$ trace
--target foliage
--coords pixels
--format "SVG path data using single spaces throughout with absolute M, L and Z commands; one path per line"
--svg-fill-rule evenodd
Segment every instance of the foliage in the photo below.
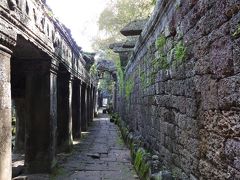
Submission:
M 100 49 L 104 50 L 108 49 L 109 45 L 109 44 L 121 41 L 122 41 L 126 38 L 124 36 L 120 34 L 120 30 L 128 23 L 136 19 L 143 19 L 147 18 L 150 14 L 152 10 L 153 5 L 151 5 L 151 0 L 137 0 L 139 1 L 133 0 L 111 0 L 108 5 L 103 11 L 100 15 L 98 22 L 99 30 L 98 36 L 94 38 L 93 41 L 94 46 L 92 47 L 96 50 Z
M 111 79 L 111 75 L 109 73 L 105 73 L 104 76 L 104 78 L 99 80 L 99 88 L 100 90 L 104 90 L 110 93 L 111 93 L 112 90 L 114 85 L 112 80 Z
M 126 81 L 125 92 L 126 97 L 129 101 L 130 94 L 131 94 L 133 90 L 133 86 L 134 84 L 132 79 L 129 79 Z
M 234 37 L 238 37 L 240 34 L 240 24 L 238 24 L 237 28 L 233 34 L 231 35 Z
M 156 61 L 155 65 L 155 69 L 159 69 L 157 68 L 163 69 L 167 69 L 171 66 L 170 65 L 167 60 L 167 56 L 165 54 L 163 49 L 166 44 L 167 40 L 167 39 L 163 34 L 161 35 L 157 38 L 155 43 L 156 49 L 157 49 L 159 54 L 159 58 L 154 60 Z
M 104 30 L 107 34 L 114 34 L 118 33 L 120 29 L 130 21 L 137 19 L 145 18 L 148 17 L 151 11 L 151 0 L 137 0 L 139 1 L 131 0 L 113 0 L 108 6 L 108 7 L 104 9 L 100 16 L 98 23 L 99 23 L 99 28 L 100 30 Z
M 97 74 L 97 68 L 95 63 L 91 66 L 90 71 L 90 73 L 92 76 L 96 76 Z
M 174 65 L 177 65 L 182 63 L 186 58 L 186 51 L 187 53 L 186 49 L 187 50 L 182 41 L 180 41 L 176 44 L 175 49 L 175 58 Z
M 162 49 L 166 43 L 166 37 L 164 35 L 160 35 L 156 40 L 155 44 L 156 48 L 156 49 L 161 50 L 162 50 Z
M 122 94 L 124 86 L 124 75 L 121 65 L 119 57 L 115 59 L 115 63 L 117 71 L 118 80 L 120 89 L 120 93 Z
M 144 158 L 148 155 L 147 154 L 143 148 L 139 148 L 136 154 L 136 156 L 134 162 L 134 166 L 137 172 L 139 173 L 140 177 L 145 179 L 149 171 L 150 167 L 150 166 L 146 161 Z
M 159 68 L 162 69 L 168 69 L 170 66 L 169 62 L 167 61 L 167 57 L 165 56 L 161 56 L 159 59 Z
M 140 168 L 141 162 L 143 158 L 143 156 L 145 152 L 143 148 L 139 148 L 136 154 L 136 156 L 134 162 L 134 166 L 136 169 L 137 170 L 141 169 Z
M 156 5 L 157 0 L 152 0 L 151 4 L 154 5 Z

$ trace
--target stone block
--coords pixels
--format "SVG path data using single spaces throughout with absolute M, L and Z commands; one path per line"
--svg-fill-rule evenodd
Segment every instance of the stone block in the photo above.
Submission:
M 227 157 L 229 159 L 233 161 L 236 158 L 238 158 L 238 162 L 239 162 L 240 152 L 240 141 L 238 140 L 232 139 L 228 139 L 225 143 L 225 154 Z
M 224 180 L 230 178 L 230 174 L 228 173 L 227 173 L 226 169 L 222 170 L 218 169 L 208 162 L 203 160 L 200 160 L 199 167 L 200 174 L 200 178 L 205 179 L 213 179 Z
M 199 106 L 196 99 L 188 98 L 187 97 L 185 101 L 186 105 L 186 115 L 190 117 L 196 117 L 197 115 L 198 108 Z
M 240 93 L 239 95 L 240 87 L 240 75 L 235 75 L 237 76 L 228 77 L 230 78 L 225 78 L 219 81 L 218 98 L 219 96 L 219 106 L 221 109 L 225 109 L 228 110 L 232 107 L 239 107 L 240 105 Z
M 194 79 L 195 86 L 198 94 L 200 94 L 200 96 L 198 100 L 201 100 L 201 105 L 200 107 L 204 110 L 214 109 L 218 109 L 218 85 L 217 80 L 211 78 L 211 76 L 207 75 L 205 76 L 196 76 Z
M 183 96 L 172 96 L 172 102 L 171 106 L 177 110 L 178 111 L 179 111 L 184 114 L 186 113 L 186 107 L 187 109 L 186 104 L 186 98 Z
M 219 39 L 214 42 L 213 43 L 210 48 L 210 64 L 211 72 L 216 76 L 214 77 L 219 78 L 229 76 L 233 74 L 234 73 L 233 64 L 233 45 L 231 40 L 227 37 L 222 37 L 224 38 Z

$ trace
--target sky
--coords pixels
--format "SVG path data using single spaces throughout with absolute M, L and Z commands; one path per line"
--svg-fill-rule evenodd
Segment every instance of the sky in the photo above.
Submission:
M 84 51 L 93 51 L 91 47 L 92 42 L 91 42 L 93 38 L 97 35 L 98 29 L 98 27 L 97 22 L 101 12 L 103 11 L 107 4 L 108 0 L 47 0 L 47 2 L 48 6 L 52 9 L 53 13 L 64 25 L 70 29 L 73 37 L 79 46 L 83 48 Z

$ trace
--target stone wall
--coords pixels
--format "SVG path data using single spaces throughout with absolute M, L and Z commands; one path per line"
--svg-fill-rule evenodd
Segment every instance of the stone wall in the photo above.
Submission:
M 175 1 L 163 0 L 157 2 L 154 12 L 142 33 L 136 45 L 131 59 L 126 69 L 125 94 L 121 95 L 122 90 L 118 89 L 118 101 L 117 108 L 121 116 L 135 134 L 141 135 L 144 142 L 145 147 L 159 153 L 162 165 L 172 170 L 175 176 L 184 179 L 240 179 L 240 62 L 240 2 L 236 0 L 179 0 Z

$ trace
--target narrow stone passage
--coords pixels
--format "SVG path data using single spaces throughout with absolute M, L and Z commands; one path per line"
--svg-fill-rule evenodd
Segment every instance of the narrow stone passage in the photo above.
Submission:
M 94 119 L 94 121 L 83 139 L 79 143 L 75 143 L 74 148 L 72 154 L 68 156 L 60 155 L 59 160 L 59 167 L 56 173 L 55 178 L 61 180 L 61 179 L 88 180 L 100 180 L 104 179 L 125 180 L 138 179 L 131 163 L 130 152 L 124 144 L 120 136 L 117 126 L 109 121 L 109 116 L 105 114 L 100 114 L 98 118 Z

